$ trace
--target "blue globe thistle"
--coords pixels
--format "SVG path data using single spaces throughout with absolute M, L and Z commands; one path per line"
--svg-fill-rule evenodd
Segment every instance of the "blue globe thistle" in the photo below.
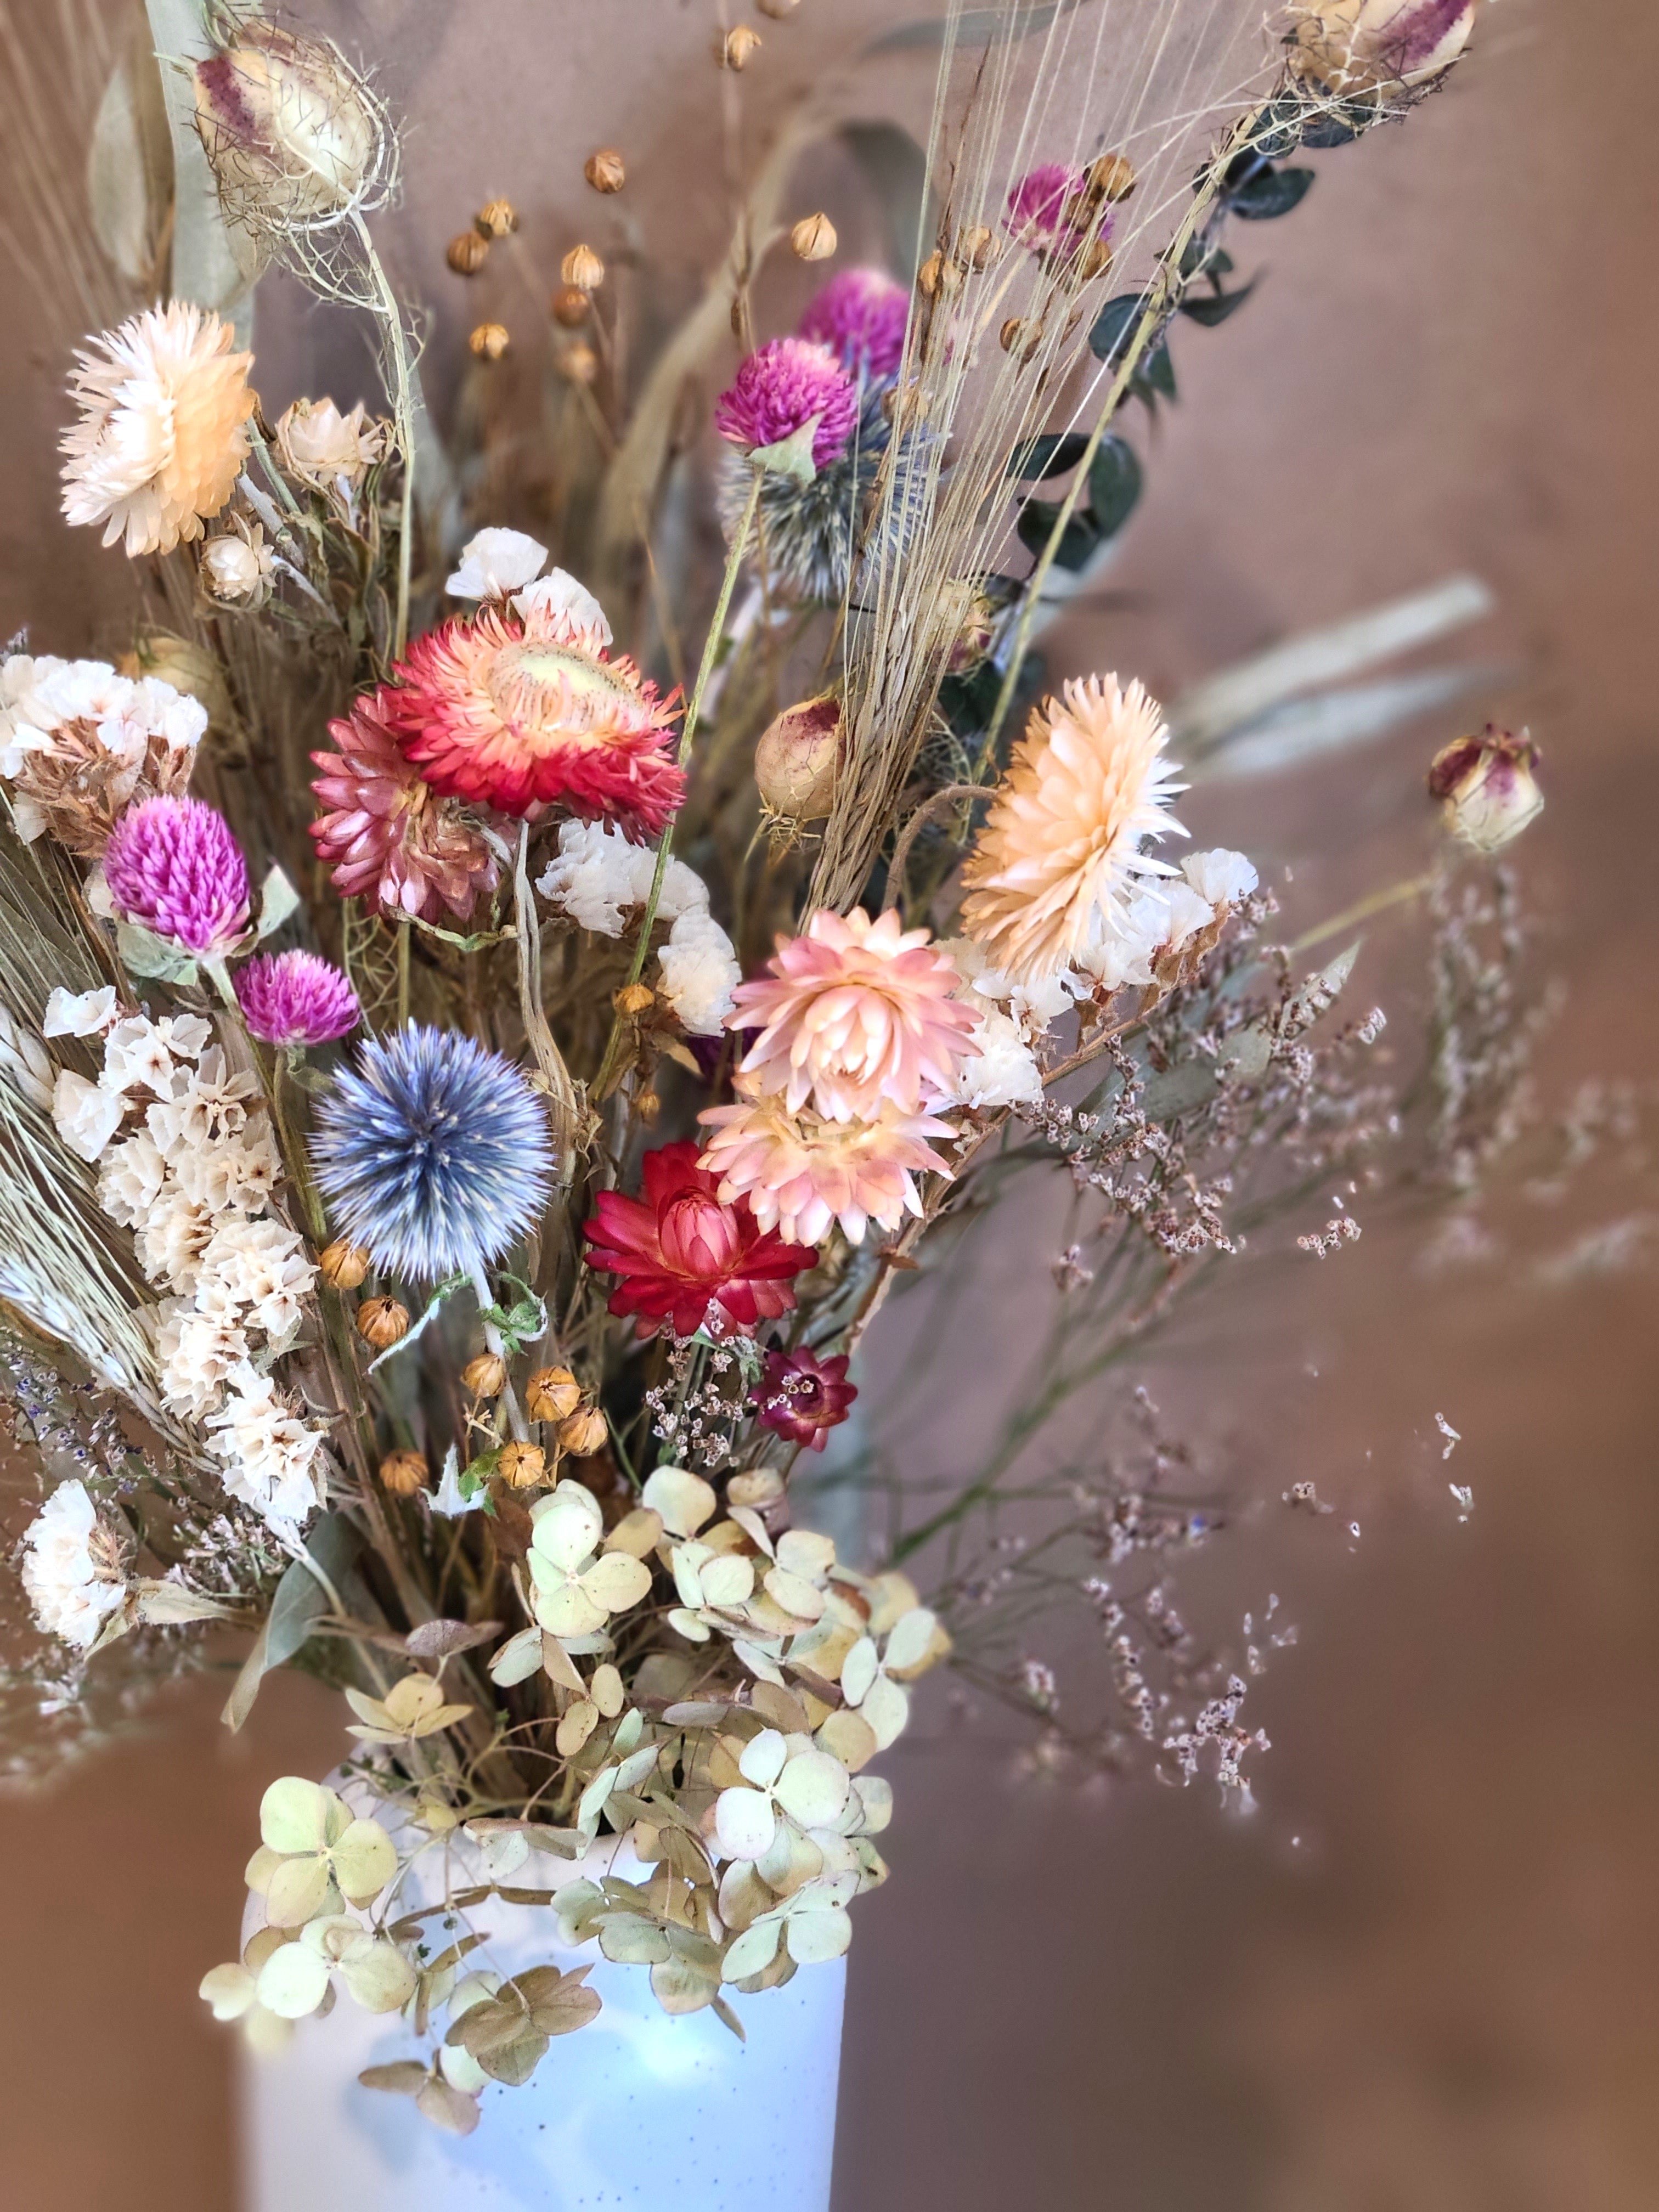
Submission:
M 504 1255 L 535 1222 L 553 1181 L 553 1157 L 544 1109 L 520 1069 L 464 1034 L 412 1024 L 362 1047 L 354 1069 L 340 1073 L 319 1109 L 312 1152 L 318 1182 L 343 1234 L 368 1250 L 377 1266 L 399 1278 L 427 1281 L 477 1270 Z

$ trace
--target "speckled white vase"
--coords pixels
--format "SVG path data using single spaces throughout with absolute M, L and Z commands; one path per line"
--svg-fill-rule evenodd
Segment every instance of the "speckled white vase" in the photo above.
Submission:
M 742 2043 L 708 2011 L 670 2017 L 655 2002 L 646 1968 L 608 1963 L 591 1943 L 576 1953 L 560 1948 L 550 1913 L 495 1902 L 470 1917 L 490 1938 L 471 1963 L 508 1975 L 539 1964 L 594 1963 L 588 1979 L 604 2005 L 592 2024 L 554 2041 L 528 2085 L 484 2090 L 480 2127 L 463 2139 L 427 2123 L 407 2097 L 361 2087 L 361 2069 L 415 2054 L 404 2021 L 366 2014 L 343 1994 L 326 2019 L 301 2021 L 285 2051 L 269 2058 L 244 2054 L 240 2075 L 243 2212 L 829 2212 L 846 1960 L 800 1969 L 786 1986 L 748 1997 L 727 1992 L 747 2031 Z M 629 1879 L 641 1870 L 616 1856 L 615 1838 L 598 1867 L 537 1861 L 538 1887 L 611 1869 Z M 252 1899 L 243 1940 L 262 1921 L 261 1900 Z

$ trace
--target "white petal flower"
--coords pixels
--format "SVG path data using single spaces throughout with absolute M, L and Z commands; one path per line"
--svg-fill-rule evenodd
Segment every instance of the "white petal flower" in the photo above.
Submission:
M 98 1160 L 114 1138 L 125 1112 L 125 1100 L 70 1070 L 59 1071 L 52 1095 L 52 1115 L 58 1133 L 68 1150 L 88 1164 Z
M 146 1224 L 167 1181 L 167 1164 L 148 1133 L 142 1132 L 112 1146 L 102 1158 L 98 1184 L 99 1204 L 112 1219 L 123 1225 L 137 1228 Z
M 283 1400 L 271 1379 L 245 1363 L 231 1377 L 232 1388 L 222 1410 L 208 1418 L 213 1452 L 224 1462 L 222 1478 L 227 1492 L 258 1512 L 280 1535 L 295 1535 L 322 1500 L 324 1431 L 308 1426 Z
M 232 1306 L 246 1310 L 249 1323 L 278 1343 L 289 1339 L 299 1327 L 307 1297 L 315 1284 L 316 1270 L 306 1256 L 302 1238 L 280 1221 L 268 1218 L 255 1219 L 232 1217 L 219 1226 L 202 1256 L 202 1287 L 198 1302 L 206 1306 L 210 1298 L 202 1293 L 220 1289 Z
M 692 1036 L 719 1036 L 735 1005 L 734 993 L 743 975 L 732 943 L 723 928 L 706 912 L 690 912 L 675 920 L 668 940 L 659 952 L 661 988 L 684 1030 Z
M 21 1576 L 36 1620 L 43 1630 L 83 1650 L 95 1641 L 109 1615 L 120 1607 L 126 1595 L 115 1542 L 102 1527 L 92 1498 L 79 1480 L 64 1482 L 52 1494 L 26 1534 Z
M 1193 936 L 1210 927 L 1215 919 L 1213 903 L 1185 882 L 1178 880 L 1166 886 L 1163 894 L 1167 909 L 1166 932 L 1163 946 L 1176 951 Z
M 1093 931 L 1075 957 L 1075 965 L 1081 974 L 1109 994 L 1130 984 L 1145 988 L 1152 982 L 1152 963 L 1168 936 L 1169 910 L 1164 896 L 1148 891 L 1133 898 L 1115 924 L 1098 915 Z
M 986 1010 L 975 1040 L 973 1054 L 961 1065 L 955 1096 L 957 1101 L 975 1109 L 989 1111 L 1041 1102 L 1043 1088 L 1042 1072 L 1016 1020 L 994 1006 Z
M 1213 908 L 1237 903 L 1257 888 L 1259 879 L 1256 869 L 1246 855 L 1223 848 L 1188 855 L 1182 866 L 1187 883 Z
M 611 938 L 622 934 L 625 909 L 645 907 L 657 865 L 654 848 L 633 844 L 619 831 L 605 823 L 569 821 L 561 825 L 557 858 L 551 861 L 536 885 L 543 896 L 585 930 Z M 670 858 L 658 909 L 660 919 L 672 922 L 688 914 L 707 914 L 709 895 L 701 878 L 684 862 Z
M 503 597 L 531 583 L 539 574 L 548 556 L 547 549 L 526 534 L 511 529 L 491 527 L 479 531 L 462 547 L 459 568 L 447 579 L 446 590 L 453 596 L 479 600 Z
M 516 593 L 512 601 L 514 610 L 527 619 L 533 616 L 555 620 L 564 618 L 572 629 L 596 635 L 607 647 L 612 641 L 612 629 L 597 598 L 568 572 L 557 568 Z
M 210 1209 L 192 1200 L 176 1183 L 163 1188 L 138 1226 L 136 1244 L 140 1263 L 149 1280 L 162 1283 L 179 1295 L 193 1295 L 198 1289 L 202 1258 L 215 1233 L 216 1219 Z M 202 1300 L 202 1308 L 228 1319 L 235 1310 L 222 1299 Z M 148 1139 L 138 1139 L 134 1143 L 149 1143 Z M 131 1146 L 118 1147 L 124 1155 Z
M 112 985 L 100 989 L 73 995 L 61 987 L 54 988 L 49 996 L 42 1025 L 43 1032 L 46 1036 L 66 1036 L 82 1037 L 105 1033 L 117 1018 L 117 994 Z
M 227 1382 L 246 1366 L 249 1347 L 245 1332 L 233 1315 L 198 1312 L 179 1302 L 164 1314 L 157 1340 L 164 1403 L 172 1410 L 200 1421 L 217 1408 Z

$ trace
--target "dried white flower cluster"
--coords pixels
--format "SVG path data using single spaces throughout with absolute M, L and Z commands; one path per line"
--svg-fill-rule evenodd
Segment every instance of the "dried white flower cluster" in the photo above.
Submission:
M 79 1480 L 64 1481 L 50 1496 L 25 1536 L 21 1579 L 40 1628 L 80 1650 L 90 1650 L 128 1593 L 118 1540 L 100 1519 L 88 1492 Z
M 14 827 L 26 843 L 47 832 L 86 857 L 97 857 L 118 814 L 137 800 L 185 789 L 209 718 L 201 702 L 156 678 L 128 678 L 104 662 L 13 653 L 0 662 L 0 778 L 10 785 Z
M 159 1349 L 164 1401 L 171 1411 L 208 1425 L 227 1489 L 283 1534 L 299 1528 L 320 1501 L 323 1432 L 307 1425 L 283 1401 L 264 1368 L 294 1342 L 316 1276 L 300 1236 L 266 1209 L 283 1170 L 274 1136 L 252 1074 L 232 1073 L 205 1018 L 188 1013 L 153 1021 L 143 1014 L 113 1019 L 105 1041 L 103 1070 L 95 1084 L 68 1069 L 58 1073 L 53 1117 L 68 1148 L 99 1167 L 98 1199 L 110 1218 L 133 1230 L 138 1260 L 149 1279 L 171 1294 L 160 1308 Z M 112 992 L 76 999 L 55 994 L 52 1017 L 64 1032 L 90 1034 L 115 1012 Z
M 684 1029 L 693 1036 L 718 1036 L 732 1007 L 741 971 L 731 939 L 709 912 L 709 892 L 699 876 L 684 862 L 669 860 L 656 914 L 673 926 L 659 956 L 660 988 Z M 657 866 L 654 848 L 637 845 L 607 823 L 570 821 L 561 826 L 558 854 L 536 886 L 548 902 L 584 929 L 610 938 L 622 935 L 626 912 L 646 907 Z M 483 536 L 513 536 L 508 532 L 489 532 Z

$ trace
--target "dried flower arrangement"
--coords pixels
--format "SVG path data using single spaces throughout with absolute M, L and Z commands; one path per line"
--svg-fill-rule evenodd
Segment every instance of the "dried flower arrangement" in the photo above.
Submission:
M 250 1638 L 225 1716 L 240 1727 L 269 1669 L 298 1664 L 343 1689 L 358 1746 L 336 1788 L 289 1777 L 264 1796 L 252 1937 L 202 1994 L 267 2043 L 344 1991 L 430 2046 L 378 2080 L 455 2130 L 599 2008 L 581 1966 L 495 1977 L 472 1917 L 492 1900 L 544 1905 L 550 1943 L 641 1965 L 668 2011 L 715 2010 L 846 1949 L 853 1899 L 880 1880 L 891 1791 L 870 1769 L 906 1727 L 914 1680 L 945 1660 L 1036 1717 L 1046 1756 L 1152 1757 L 1243 1787 L 1243 1684 L 1206 1666 L 1171 1605 L 1160 1563 L 1211 1525 L 1153 1430 L 1144 1468 L 1052 1469 L 1018 1495 L 1058 1510 L 1040 1544 L 998 1534 L 1001 1485 L 1058 1406 L 1098 1378 L 1253 1226 L 1361 1174 L 1396 1109 L 1363 1067 L 1380 1015 L 1325 1035 L 1352 954 L 1307 977 L 1261 934 L 1274 907 L 1238 853 L 1171 857 L 1180 782 L 1166 715 L 1137 681 L 1034 682 L 1037 626 L 1121 531 L 1142 483 L 1123 412 L 1172 398 L 1171 330 L 1231 315 L 1227 225 L 1290 213 L 1314 179 L 1291 155 L 1346 144 L 1437 88 L 1468 40 L 1476 0 L 1322 0 L 1296 8 L 1230 90 L 1103 145 L 1067 25 L 948 9 L 914 283 L 862 267 L 831 275 L 793 332 L 757 341 L 752 286 L 772 234 L 808 263 L 837 252 L 829 217 L 775 218 L 788 165 L 824 118 L 813 102 L 779 130 L 706 301 L 647 356 L 587 244 L 565 252 L 547 324 L 563 397 L 549 434 L 546 538 L 465 509 L 422 404 L 412 317 L 386 274 L 367 219 L 396 185 L 398 133 L 368 82 L 333 46 L 240 6 L 183 4 L 171 113 L 171 204 L 118 227 L 139 307 L 80 353 L 63 510 L 141 565 L 154 618 L 129 666 L 8 651 L 0 672 L 0 1303 L 15 1427 L 46 1488 L 16 1554 L 38 1645 L 11 1680 L 57 1747 L 104 1729 L 142 1689 Z M 1100 1221 L 1058 1264 L 1063 1315 L 1037 1393 L 953 1493 L 892 1533 L 816 1534 L 794 1504 L 857 1400 L 851 1363 L 890 1291 L 1048 1163 Z M 379 330 L 390 417 L 304 399 L 268 422 L 250 380 L 252 284 L 274 260 Z M 1462 845 L 1490 855 L 1538 810 L 1531 742 L 1492 730 L 1440 756 L 1431 787 Z M 1018 1624 L 1069 1595 L 1102 1621 L 1122 1727 L 1072 1740 Z M 1476 1159 L 1507 1066 L 1494 1041 L 1439 1114 L 1439 1154 Z M 514 210 L 493 201 L 447 250 L 459 279 L 525 246 Z M 665 548 L 706 482 L 726 541 L 717 587 Z M 695 439 L 678 428 L 729 314 L 743 352 Z M 512 334 L 483 319 L 471 338 L 488 484 L 488 392 Z M 1441 1042 L 1486 977 L 1449 955 Z M 628 190 L 625 155 L 600 148 L 583 172 L 603 202 Z M 733 29 L 715 58 L 729 78 L 764 68 L 757 34 Z M 1346 1211 L 1303 1244 L 1322 1254 L 1358 1233 Z

